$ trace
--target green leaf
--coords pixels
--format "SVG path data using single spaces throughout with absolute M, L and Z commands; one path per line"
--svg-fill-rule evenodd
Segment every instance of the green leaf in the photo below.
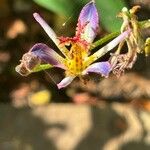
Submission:
M 121 19 L 116 18 L 116 16 L 122 9 L 122 8 L 126 6 L 124 1 L 122 0 L 96 0 L 96 6 L 98 9 L 100 16 L 100 22 L 107 31 L 111 32 L 118 31 L 120 28 L 122 21 Z M 75 14 L 75 10 L 77 11 L 80 5 L 81 7 L 81 4 L 83 8 L 84 4 L 88 3 L 90 0 L 75 1 L 67 0 L 32 0 L 41 6 L 60 15 L 62 15 L 68 17 L 72 14 Z M 78 15 L 80 12 L 79 10 L 79 12 Z
M 73 2 L 72 2 L 69 0 L 33 0 L 34 2 L 43 7 L 60 15 L 63 15 L 67 17 L 71 14 L 74 7 Z
M 96 0 L 96 4 L 97 8 L 99 8 L 99 10 L 98 10 L 100 15 L 100 22 L 104 27 L 107 31 L 111 32 L 118 31 L 120 28 L 122 23 L 121 19 L 117 18 L 116 17 L 117 14 L 121 11 L 123 7 L 126 7 L 125 2 L 122 0 Z

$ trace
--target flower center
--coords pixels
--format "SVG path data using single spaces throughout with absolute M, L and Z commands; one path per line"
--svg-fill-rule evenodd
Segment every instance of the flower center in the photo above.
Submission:
M 66 74 L 69 75 L 73 75 L 78 76 L 76 75 L 81 75 L 82 71 L 86 68 L 85 67 L 83 63 L 84 59 L 87 57 L 87 53 L 85 47 L 80 44 L 76 44 L 78 43 L 74 44 L 73 44 L 70 50 L 69 55 L 70 56 L 66 63 L 66 65 L 68 69 L 66 70 Z

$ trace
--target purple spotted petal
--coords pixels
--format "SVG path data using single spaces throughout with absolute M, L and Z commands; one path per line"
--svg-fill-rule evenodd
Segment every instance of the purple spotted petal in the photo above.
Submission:
M 97 30 L 99 22 L 98 13 L 96 8 L 95 3 L 96 2 L 92 1 L 90 2 L 83 7 L 83 9 L 82 9 L 78 19 L 78 23 L 76 35 L 77 36 L 79 35 L 81 39 L 83 39 L 90 43 L 93 41 L 96 35 Z
M 95 63 L 91 65 L 84 71 L 85 73 L 92 72 L 100 74 L 103 76 L 108 77 L 109 74 L 111 70 L 111 66 L 109 62 L 107 61 L 105 62 L 101 62 Z
M 58 89 L 59 89 L 63 88 L 67 86 L 72 82 L 75 77 L 70 76 L 65 78 L 58 84 L 57 83 Z
M 31 48 L 29 52 L 37 57 L 42 61 L 46 63 L 49 63 L 50 64 L 64 69 L 64 67 L 62 63 L 63 62 L 63 58 L 57 53 L 52 49 L 50 48 L 45 44 L 41 43 L 38 43 L 36 44 Z

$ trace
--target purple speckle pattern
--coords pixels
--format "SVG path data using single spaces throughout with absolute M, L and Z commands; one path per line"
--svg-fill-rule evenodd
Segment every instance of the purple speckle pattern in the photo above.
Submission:
M 94 39 L 96 35 L 97 29 L 99 26 L 99 19 L 97 10 L 94 2 L 92 2 L 94 1 L 90 2 L 83 7 L 83 9 L 82 9 L 78 19 L 78 23 L 82 26 L 84 26 L 86 23 L 88 28 L 87 30 L 89 30 L 86 32 L 90 31 L 89 33 L 85 33 L 86 35 L 91 37 L 92 38 L 91 41 L 94 40 Z

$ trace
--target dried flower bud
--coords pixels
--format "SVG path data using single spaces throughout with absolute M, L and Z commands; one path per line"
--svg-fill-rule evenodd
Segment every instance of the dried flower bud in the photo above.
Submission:
M 145 47 L 144 52 L 145 50 L 145 56 L 149 56 L 150 54 L 150 37 L 148 38 L 147 38 L 145 43 Z
M 38 66 L 41 62 L 41 60 L 31 52 L 27 52 L 29 53 L 24 54 L 21 61 L 21 64 L 19 65 L 15 68 L 17 72 L 23 76 L 26 76 L 30 74 L 34 68 Z
M 141 35 L 139 23 L 135 14 L 138 10 L 141 7 L 139 6 L 134 6 L 133 8 L 129 10 L 125 7 L 122 10 L 120 14 L 119 12 L 119 17 L 122 17 L 123 19 L 123 23 L 121 27 L 121 32 L 123 32 L 128 29 L 130 29 L 130 34 L 126 39 L 126 40 L 120 43 L 118 48 L 116 52 L 114 53 L 110 59 L 110 63 L 112 64 L 113 72 L 115 74 L 118 76 L 119 76 L 123 73 L 125 69 L 129 69 L 133 67 L 133 65 L 135 62 L 137 58 L 137 53 L 140 53 L 144 51 L 144 43 L 143 39 Z M 121 50 L 125 42 L 126 42 L 128 49 L 127 53 L 123 54 L 121 54 Z M 145 52 L 148 53 L 148 47 L 145 46 L 146 50 Z
M 26 76 L 30 74 L 30 71 L 26 68 L 24 64 L 21 64 L 15 67 L 17 68 L 15 68 L 16 72 L 17 72 L 21 75 L 24 76 Z

